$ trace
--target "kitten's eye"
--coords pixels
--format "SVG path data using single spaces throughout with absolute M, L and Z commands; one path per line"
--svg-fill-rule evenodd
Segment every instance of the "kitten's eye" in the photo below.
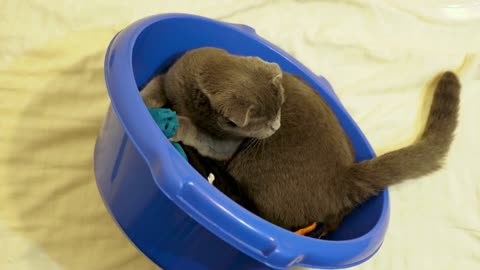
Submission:
M 233 127 L 238 127 L 237 124 L 229 119 L 226 119 L 226 122 L 228 126 Z

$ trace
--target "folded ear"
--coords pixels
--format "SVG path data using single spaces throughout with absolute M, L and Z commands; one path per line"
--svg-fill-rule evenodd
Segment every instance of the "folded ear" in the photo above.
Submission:
M 271 66 L 272 70 L 275 74 L 282 74 L 282 71 L 280 67 L 277 63 L 273 62 L 270 62 L 269 65 Z
M 211 106 L 217 109 L 219 108 L 217 107 L 222 107 L 223 99 L 222 95 L 220 93 L 216 93 L 211 90 L 214 89 L 208 82 L 204 82 L 204 78 L 201 76 L 196 76 L 195 81 L 196 85 L 196 89 L 193 91 L 198 91 L 205 96 L 208 100 Z
M 275 87 L 280 87 L 282 82 L 283 74 L 284 73 L 280 73 L 275 76 L 274 77 L 272 80 L 273 85 L 277 86 Z
M 238 106 L 234 106 L 229 109 L 225 116 L 238 127 L 243 127 L 247 126 L 250 120 L 250 115 L 253 108 L 253 104 L 252 106 L 247 106 L 240 104 L 236 105 Z

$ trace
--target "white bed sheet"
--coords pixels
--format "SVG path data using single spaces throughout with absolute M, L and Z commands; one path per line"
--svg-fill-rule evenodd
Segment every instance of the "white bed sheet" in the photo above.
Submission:
M 445 168 L 435 174 L 391 188 L 391 221 L 383 246 L 374 258 L 354 269 L 480 269 L 480 169 L 479 162 L 480 70 L 480 1 L 415 1 L 411 0 L 361 1 L 142 1 L 5 0 L 0 3 L 0 231 L 0 269 L 158 269 L 131 245 L 108 216 L 96 189 L 92 167 L 93 144 L 108 104 L 108 100 L 103 81 L 103 54 L 108 43 L 116 32 L 135 20 L 153 14 L 171 12 L 186 12 L 253 26 L 258 33 L 286 50 L 314 71 L 325 76 L 331 83 L 344 104 L 366 134 L 378 154 L 410 142 L 420 127 L 425 87 L 432 77 L 447 68 L 459 72 L 463 84 L 459 129 Z

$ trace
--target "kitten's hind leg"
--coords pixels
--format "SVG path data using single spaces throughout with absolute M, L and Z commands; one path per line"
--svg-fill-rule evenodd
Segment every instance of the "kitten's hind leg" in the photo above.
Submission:
M 140 94 L 146 106 L 150 108 L 160 108 L 164 106 L 167 102 L 167 100 L 164 91 L 162 87 L 162 82 L 164 75 L 157 75 L 151 80 L 147 83 L 141 91 Z
M 323 223 L 323 226 L 322 231 L 318 238 L 320 239 L 323 238 L 332 232 L 336 230 L 343 220 L 345 216 L 346 215 L 342 212 L 341 214 L 329 216 L 326 217 Z
M 182 142 L 186 145 L 193 147 L 203 156 L 218 160 L 227 160 L 231 158 L 237 150 L 242 141 L 241 140 L 221 139 L 216 138 L 208 133 L 196 127 L 189 118 L 182 116 L 176 116 L 179 122 L 179 126 L 174 137 L 170 138 L 170 141 L 177 142 Z

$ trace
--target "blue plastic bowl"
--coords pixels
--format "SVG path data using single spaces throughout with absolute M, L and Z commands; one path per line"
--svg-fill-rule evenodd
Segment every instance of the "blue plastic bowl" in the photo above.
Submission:
M 201 17 L 181 14 L 167 14 L 150 17 L 134 23 L 116 35 L 108 49 L 105 61 L 105 79 L 111 103 L 95 147 L 95 173 L 99 190 L 110 213 L 131 241 L 154 262 L 165 269 L 230 269 L 285 269 L 298 265 L 317 268 L 342 268 L 356 265 L 370 258 L 381 246 L 387 226 L 389 214 L 388 191 L 384 191 L 361 206 L 345 219 L 341 227 L 326 240 L 314 239 L 297 235 L 274 225 L 256 216 L 235 203 L 201 177 L 174 149 L 155 124 L 143 103 L 138 91 L 156 72 L 164 70 L 180 55 L 186 51 L 197 47 L 210 46 L 222 48 L 239 55 L 254 55 L 279 64 L 285 71 L 299 74 L 318 91 L 331 107 L 353 142 L 358 160 L 372 158 L 374 153 L 360 130 L 342 106 L 325 78 L 317 76 L 282 50 L 258 36 L 249 26 L 224 23 Z

